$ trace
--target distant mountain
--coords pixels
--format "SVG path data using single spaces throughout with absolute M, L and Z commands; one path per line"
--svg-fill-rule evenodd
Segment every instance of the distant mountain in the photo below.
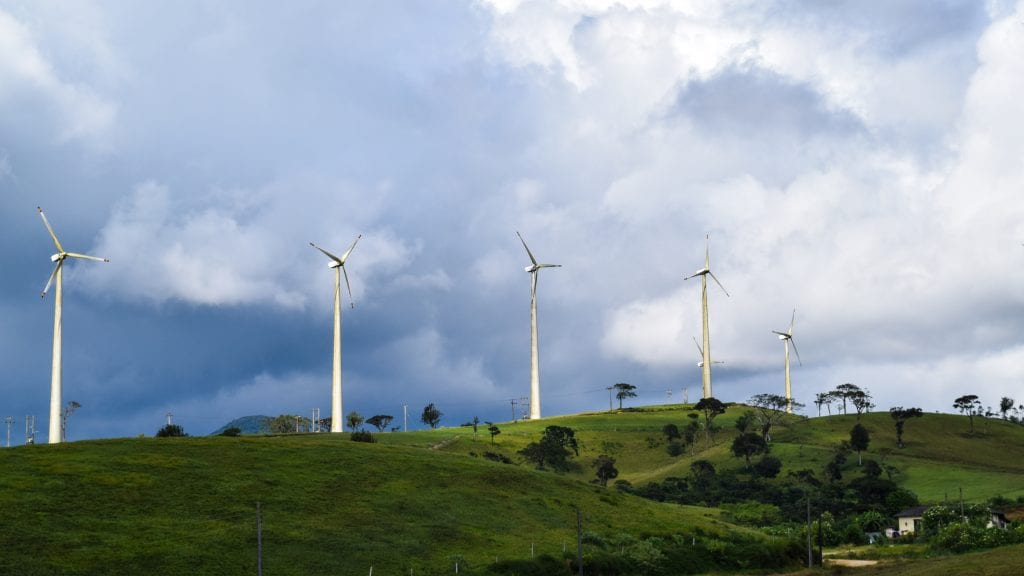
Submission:
M 237 418 L 228 423 L 211 433 L 210 435 L 218 435 L 229 428 L 236 427 L 240 429 L 242 434 L 262 434 L 270 432 L 270 427 L 271 417 L 263 415 L 251 415 Z

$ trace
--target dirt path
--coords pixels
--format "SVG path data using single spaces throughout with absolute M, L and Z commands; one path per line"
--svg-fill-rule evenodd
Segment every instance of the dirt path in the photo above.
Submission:
M 867 560 L 845 559 L 838 559 L 826 558 L 824 563 L 828 566 L 858 567 L 872 566 L 878 564 L 878 560 Z

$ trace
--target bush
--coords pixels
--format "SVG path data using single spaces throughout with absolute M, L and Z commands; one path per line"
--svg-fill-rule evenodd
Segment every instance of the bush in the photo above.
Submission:
M 365 430 L 359 430 L 351 433 L 351 440 L 355 442 L 360 442 L 373 443 L 377 441 L 370 432 Z
M 667 453 L 671 456 L 676 457 L 681 455 L 684 453 L 685 447 L 681 443 L 677 442 L 670 442 L 666 448 Z
M 231 427 L 226 429 L 219 434 L 220 436 L 235 437 L 239 436 L 242 432 L 240 428 L 236 427 Z
M 156 437 L 183 437 L 188 436 L 180 425 L 171 424 L 167 424 L 156 433 Z
M 511 464 L 513 463 L 511 459 L 503 454 L 487 451 L 483 453 L 483 457 L 488 460 L 502 463 L 507 464 Z

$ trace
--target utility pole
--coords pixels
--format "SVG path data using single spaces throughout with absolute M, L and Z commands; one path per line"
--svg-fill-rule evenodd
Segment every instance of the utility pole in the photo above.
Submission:
M 5 422 L 7 426 L 7 436 L 6 447 L 10 447 L 10 443 L 11 427 L 14 422 L 14 418 L 10 416 L 5 418 Z
M 579 576 L 583 576 L 583 555 L 582 532 L 582 516 L 581 511 L 578 507 L 576 510 L 577 530 L 577 552 L 578 574 Z
M 515 409 L 516 399 L 512 399 L 510 400 L 512 413 L 513 421 L 514 422 L 518 421 L 517 420 L 517 414 Z
M 34 423 L 34 416 L 26 415 L 25 420 L 26 431 L 25 434 L 25 445 L 34 444 L 34 436 L 35 432 Z
M 260 502 L 257 502 L 257 560 L 258 576 L 262 576 L 262 526 Z
M 807 493 L 807 552 L 808 568 L 813 568 L 813 557 L 812 534 L 812 527 L 810 509 L 810 494 Z
M 521 397 L 518 402 L 521 407 L 521 414 L 520 419 L 526 420 L 530 418 L 529 408 L 530 404 L 530 398 L 526 397 Z

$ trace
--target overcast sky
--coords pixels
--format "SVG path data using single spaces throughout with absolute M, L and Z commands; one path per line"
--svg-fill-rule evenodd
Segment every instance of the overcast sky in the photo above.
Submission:
M 330 412 L 332 272 L 310 241 L 338 253 L 363 234 L 347 265 L 356 307 L 344 309 L 344 409 L 368 415 L 410 413 L 410 428 L 429 401 L 446 413 L 441 424 L 512 418 L 510 399 L 529 396 L 529 261 L 515 234 L 518 229 L 540 260 L 564 265 L 539 274 L 542 411 L 547 416 L 608 408 L 607 386 L 624 381 L 638 386 L 637 405 L 699 398 L 700 283 L 682 279 L 702 267 L 709 234 L 712 268 L 730 294 L 709 290 L 715 397 L 736 402 L 762 392 L 783 393 L 783 346 L 770 330 L 784 330 L 796 308 L 795 338 L 804 364 L 793 367 L 794 396 L 814 415 L 813 395 L 849 381 L 870 390 L 880 410 L 899 405 L 951 412 L 954 397 L 973 392 L 991 407 L 1003 396 L 1024 397 L 1024 2 L 963 0 L 793 2 L 636 0 L 345 2 L 0 2 L 0 416 L 15 417 L 13 442 L 22 443 L 25 415 L 34 413 L 42 442 L 47 430 L 53 314 L 52 295 L 40 300 L 55 249 L 35 209 L 42 206 L 66 249 L 107 257 L 111 263 L 70 262 L 64 281 L 64 400 L 83 404 L 70 422 L 70 439 L 152 435 L 170 413 L 191 434 L 206 434 L 239 415 Z

